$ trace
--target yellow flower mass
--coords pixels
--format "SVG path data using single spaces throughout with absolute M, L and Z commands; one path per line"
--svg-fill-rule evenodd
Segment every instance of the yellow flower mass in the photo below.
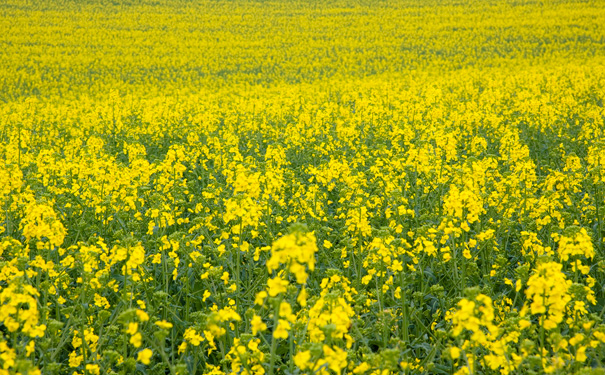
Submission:
M 605 67 L 605 2 L 596 0 L 511 1 L 477 0 L 184 1 L 180 0 L 128 1 L 2 0 L 0 8 L 0 374 L 169 374 L 314 375 L 359 374 L 601 374 L 605 363 Z

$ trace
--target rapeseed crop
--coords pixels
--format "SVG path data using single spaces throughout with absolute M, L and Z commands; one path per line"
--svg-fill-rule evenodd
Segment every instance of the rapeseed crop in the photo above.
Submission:
M 0 374 L 289 374 L 605 374 L 605 134 L 605 3 L 598 1 L 395 0 L 391 1 L 140 1 L 4 0 L 0 12 Z

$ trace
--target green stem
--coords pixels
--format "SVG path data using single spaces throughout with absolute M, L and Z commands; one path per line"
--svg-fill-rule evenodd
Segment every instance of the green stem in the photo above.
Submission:
M 276 354 L 275 354 L 277 343 L 275 336 L 275 329 L 277 328 L 279 315 L 279 307 L 281 303 L 281 298 L 278 303 L 276 305 L 274 309 L 273 330 L 271 346 L 270 351 L 270 362 L 269 375 L 274 375 L 275 360 Z
M 405 275 L 403 271 L 400 274 L 400 278 L 401 300 L 401 309 L 403 317 L 402 328 L 402 339 L 406 346 L 409 342 L 409 334 L 408 330 L 409 324 L 409 317 L 406 300 L 406 293 L 405 289 L 404 282 Z
M 236 312 L 241 311 L 240 307 L 241 283 L 241 248 L 242 240 L 243 232 L 242 234 L 243 228 L 243 222 L 242 218 L 240 218 L 238 246 L 236 250 L 236 308 Z M 236 323 L 236 335 L 240 336 L 239 335 L 239 327 Z

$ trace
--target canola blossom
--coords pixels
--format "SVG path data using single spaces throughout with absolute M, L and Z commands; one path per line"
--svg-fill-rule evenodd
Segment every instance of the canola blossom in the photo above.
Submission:
M 510 1 L 472 0 L 186 1 L 182 0 L 2 0 L 0 8 L 0 375 L 201 374 L 285 375 L 498 374 L 605 374 L 605 2 L 597 0 Z

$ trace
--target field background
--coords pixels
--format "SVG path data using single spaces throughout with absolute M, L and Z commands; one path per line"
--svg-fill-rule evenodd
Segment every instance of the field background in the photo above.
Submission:
M 603 374 L 605 343 L 605 137 L 605 1 L 475 1 L 471 0 L 309 1 L 69 1 L 3 0 L 0 11 L 0 374 L 347 374 Z

